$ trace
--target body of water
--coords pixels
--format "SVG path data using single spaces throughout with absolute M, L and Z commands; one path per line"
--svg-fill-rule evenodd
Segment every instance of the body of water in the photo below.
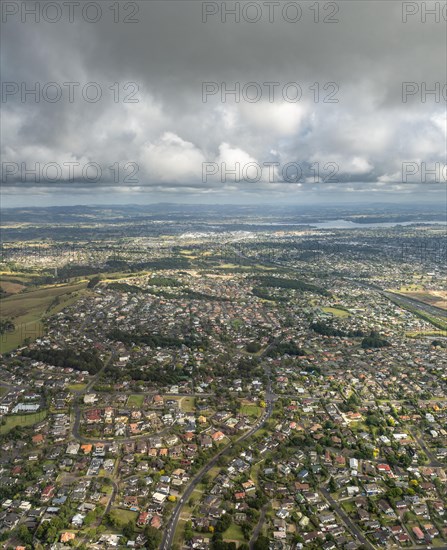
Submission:
M 314 223 L 308 224 L 319 229 L 352 229 L 359 228 L 357 229 L 370 228 L 383 228 L 399 226 L 405 226 L 417 224 L 432 225 L 447 225 L 447 221 L 417 221 L 419 220 L 402 222 L 386 222 L 364 223 L 357 223 L 341 219 L 339 220 L 331 220 L 326 222 Z

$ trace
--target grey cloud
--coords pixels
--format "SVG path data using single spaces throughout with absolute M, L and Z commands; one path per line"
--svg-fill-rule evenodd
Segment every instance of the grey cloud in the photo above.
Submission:
M 64 99 L 56 103 L 27 101 L 23 104 L 17 96 L 2 103 L 2 159 L 15 162 L 61 162 L 72 159 L 98 162 L 102 166 L 133 161 L 140 166 L 138 185 L 159 194 L 184 196 L 188 192 L 216 193 L 218 181 L 201 181 L 202 162 L 220 162 L 223 143 L 260 164 L 273 160 L 303 164 L 339 162 L 341 181 L 357 183 L 349 193 L 367 189 L 385 193 L 386 186 L 397 182 L 402 161 L 446 163 L 446 103 L 429 98 L 423 103 L 418 92 L 402 103 L 402 82 L 447 83 L 445 22 L 423 22 L 416 15 L 402 23 L 402 2 L 339 1 L 338 24 L 313 23 L 312 2 L 301 2 L 304 17 L 297 23 L 286 23 L 279 15 L 273 23 L 221 22 L 217 15 L 202 23 L 202 1 L 139 1 L 138 24 L 114 23 L 109 1 L 101 2 L 103 16 L 98 23 L 88 23 L 79 18 L 73 23 L 21 23 L 17 16 L 2 24 L 2 77 L 4 82 L 81 82 L 98 82 L 104 97 L 94 105 L 78 97 L 72 104 Z M 257 104 L 221 102 L 218 95 L 202 100 L 202 81 L 228 84 L 252 82 L 299 82 L 304 95 L 298 104 L 286 103 L 281 97 L 273 105 L 265 98 Z M 138 104 L 115 103 L 109 88 L 115 81 L 121 85 L 131 81 L 139 84 Z M 315 83 L 338 83 L 337 104 L 315 102 L 309 86 Z M 246 194 L 247 184 L 228 182 L 228 195 Z M 272 188 L 258 184 L 255 192 L 268 193 Z M 443 193 L 442 186 L 435 186 L 433 192 Z M 413 193 L 422 186 L 412 186 L 408 192 Z M 321 10 L 329 3 L 320 1 Z

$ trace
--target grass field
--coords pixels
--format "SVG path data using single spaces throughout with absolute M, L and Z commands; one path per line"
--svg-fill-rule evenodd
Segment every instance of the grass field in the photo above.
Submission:
M 193 412 L 195 411 L 195 398 L 193 397 L 181 397 L 180 402 L 181 410 L 186 413 Z
M 64 295 L 80 291 L 86 287 L 86 282 L 72 284 L 42 286 L 38 289 L 28 290 L 18 295 L 8 297 L 2 300 L 1 305 L 1 317 L 10 319 L 13 321 L 18 318 L 36 312 L 40 314 L 53 305 L 56 298 L 63 299 Z
M 187 250 L 180 250 L 179 252 L 182 256 L 187 258 L 190 259 L 197 259 L 198 256 L 191 253 L 191 251 Z
M 176 528 L 174 537 L 173 541 L 175 547 L 177 545 L 180 547 L 183 541 L 183 538 L 185 526 L 187 520 L 180 517 L 180 518 L 177 524 L 177 528 Z
M 0 303 L 0 319 L 10 319 L 16 327 L 13 331 L 3 334 L 0 338 L 0 353 L 8 352 L 20 346 L 27 338 L 33 340 L 43 335 L 44 329 L 42 321 L 48 316 L 56 313 L 77 300 L 86 290 L 87 282 L 80 283 L 46 286 L 34 290 L 30 290 L 2 299 Z
M 104 279 L 101 279 L 101 283 L 117 282 L 122 279 L 130 279 L 138 277 L 147 276 L 153 273 L 150 271 L 140 271 L 136 272 L 131 272 L 133 273 L 125 272 L 116 272 L 108 273 Z
M 256 418 L 260 416 L 262 412 L 262 408 L 259 406 L 255 404 L 251 403 L 242 403 L 240 408 L 240 412 L 245 415 Z
M 105 494 L 110 495 L 113 491 L 113 487 L 112 485 L 104 484 L 101 487 L 101 492 Z
M 14 272 L 8 271 L 0 271 L 0 279 L 4 282 L 9 282 L 21 284 L 26 285 L 27 283 L 31 283 L 39 276 L 38 273 L 33 274 L 31 273 Z
M 0 285 L 3 291 L 9 294 L 15 294 L 20 292 L 27 287 L 25 287 L 25 286 L 16 282 L 12 282 L 2 279 L 0 283 Z
M 252 466 L 250 473 L 250 479 L 252 479 L 257 485 L 259 482 L 259 474 L 260 470 L 264 463 L 264 460 L 260 460 L 260 461 Z
M 139 408 L 142 407 L 144 400 L 144 395 L 142 394 L 134 394 L 129 396 L 127 403 L 127 405 L 131 407 L 135 407 Z
M 47 415 L 47 411 L 44 410 L 39 412 L 30 414 L 15 415 L 5 416 L 5 424 L 0 426 L 0 434 L 4 434 L 8 433 L 11 429 L 17 426 L 25 427 L 33 425 L 43 420 Z
M 447 309 L 447 292 L 439 290 L 440 291 L 422 290 L 409 290 L 404 286 L 405 290 L 401 288 L 400 290 L 394 292 L 421 302 L 430 305 L 443 309 Z
M 400 287 L 401 288 L 394 291 L 399 292 L 416 292 L 423 291 L 424 288 L 423 285 L 412 283 L 411 284 L 407 284 Z
M 356 508 L 353 502 L 346 502 L 346 501 L 342 503 L 342 506 L 346 513 L 350 514 L 356 510 Z
M 207 476 L 208 476 L 210 480 L 212 480 L 218 475 L 222 468 L 220 467 L 222 466 L 214 466 L 208 471 Z
M 115 519 L 117 520 L 117 522 L 123 526 L 125 525 L 130 521 L 133 523 L 135 523 L 138 514 L 129 510 L 119 509 L 115 508 L 110 511 L 110 515 Z
M 71 384 L 67 386 L 67 390 L 68 389 L 72 391 L 80 391 L 84 390 L 87 385 L 88 384 L 83 383 L 79 383 L 77 384 Z
M 435 330 L 431 331 L 419 331 L 407 332 L 406 335 L 409 338 L 414 338 L 433 337 L 434 339 L 437 337 L 447 337 L 447 331 L 438 330 Z
M 245 540 L 241 529 L 239 525 L 235 524 L 232 524 L 227 530 L 223 532 L 222 536 L 224 541 L 235 541 L 244 542 Z
M 321 308 L 325 313 L 330 313 L 336 317 L 345 318 L 350 317 L 350 313 L 344 310 L 333 307 L 323 307 Z

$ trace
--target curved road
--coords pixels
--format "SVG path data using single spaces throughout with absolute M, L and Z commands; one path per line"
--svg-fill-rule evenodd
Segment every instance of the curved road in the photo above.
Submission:
M 81 435 L 80 431 L 81 411 L 78 405 L 74 405 L 74 416 L 75 414 L 74 423 L 72 429 L 72 434 L 73 438 L 82 443 L 86 443 L 95 444 L 99 443 L 104 444 L 115 442 L 122 444 L 123 443 L 130 443 L 141 439 L 165 435 L 173 426 L 168 426 L 157 432 L 146 433 L 125 438 L 120 438 L 112 436 L 108 438 L 88 438 Z
M 273 410 L 273 402 L 275 397 L 271 390 L 271 383 L 269 378 L 266 393 L 266 402 L 267 406 L 264 414 L 247 433 L 244 434 L 233 443 L 227 445 L 213 457 L 207 465 L 203 467 L 191 481 L 174 509 L 166 528 L 159 550 L 170 550 L 173 545 L 173 540 L 183 505 L 190 497 L 196 487 L 210 469 L 216 465 L 220 457 L 226 454 L 232 448 L 234 444 L 244 441 L 260 430 L 267 420 L 271 417 Z
M 262 507 L 260 516 L 257 524 L 254 530 L 251 538 L 249 544 L 249 550 L 253 550 L 254 549 L 254 545 L 260 534 L 263 524 L 265 520 L 266 512 L 268 507 L 268 503 Z

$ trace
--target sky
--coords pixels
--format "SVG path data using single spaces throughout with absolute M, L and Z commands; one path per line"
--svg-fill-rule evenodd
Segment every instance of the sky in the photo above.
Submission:
M 1 108 L 2 206 L 151 203 L 158 202 L 266 204 L 337 202 L 438 202 L 446 199 L 447 103 L 447 11 L 445 2 L 350 1 L 290 2 L 284 1 L 224 2 L 184 0 L 28 2 L 6 1 L 2 2 L 1 57 L 2 93 Z

